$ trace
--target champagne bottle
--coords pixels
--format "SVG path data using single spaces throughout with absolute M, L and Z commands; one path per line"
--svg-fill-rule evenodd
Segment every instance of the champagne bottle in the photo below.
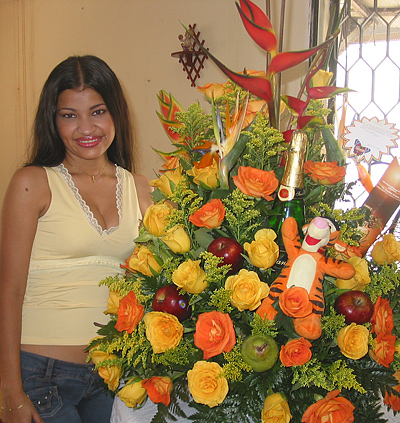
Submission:
M 284 246 L 281 231 L 282 224 L 286 218 L 290 216 L 296 219 L 299 228 L 299 232 L 302 237 L 301 229 L 305 222 L 304 195 L 303 172 L 303 168 L 308 137 L 306 133 L 301 131 L 294 132 L 288 149 L 287 160 L 285 165 L 283 177 L 275 200 L 272 209 L 276 213 L 269 218 L 270 227 L 277 233 L 277 241 L 280 251 L 279 257 L 272 269 L 271 281 L 277 277 L 287 261 L 287 255 Z

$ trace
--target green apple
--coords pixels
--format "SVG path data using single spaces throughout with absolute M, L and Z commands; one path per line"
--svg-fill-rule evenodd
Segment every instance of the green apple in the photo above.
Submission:
M 255 372 L 262 372 L 271 369 L 278 359 L 279 349 L 277 344 L 273 338 L 269 336 L 255 335 L 251 335 L 244 340 L 241 347 L 241 352 L 243 360 L 252 367 Z

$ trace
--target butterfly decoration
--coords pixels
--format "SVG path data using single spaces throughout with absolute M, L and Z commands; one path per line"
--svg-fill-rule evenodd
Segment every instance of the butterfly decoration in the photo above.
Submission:
M 357 163 L 362 162 L 370 163 L 375 162 L 381 163 L 387 161 L 386 155 L 393 156 L 397 154 L 395 150 L 398 146 L 396 140 L 399 139 L 399 131 L 394 124 L 388 123 L 386 119 L 380 120 L 376 117 L 369 119 L 364 117 L 360 120 L 353 120 L 352 125 L 344 127 L 345 131 L 341 136 L 343 143 L 343 149 L 348 151 L 348 157 L 353 157 Z
M 354 143 L 353 153 L 359 156 L 363 155 L 371 151 L 370 148 L 363 146 L 362 146 L 360 141 L 358 140 L 360 139 L 356 139 Z

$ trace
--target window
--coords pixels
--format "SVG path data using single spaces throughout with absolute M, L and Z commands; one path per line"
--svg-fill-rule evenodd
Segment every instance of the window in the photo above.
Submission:
M 400 0 L 330 0 L 330 2 L 318 1 L 316 5 L 319 19 L 329 12 L 329 7 L 333 5 L 344 7 L 344 15 L 336 50 L 333 56 L 332 67 L 336 76 L 336 85 L 347 87 L 355 91 L 344 95 L 337 96 L 336 100 L 337 118 L 336 123 L 343 119 L 344 125 L 349 126 L 355 120 L 359 120 L 365 117 L 369 119 L 375 117 L 380 120 L 386 119 L 388 123 L 394 124 L 396 129 L 400 129 Z M 362 162 L 368 169 L 375 185 L 388 165 L 375 162 L 370 164 Z M 358 175 L 353 159 L 348 164 L 350 180 L 356 180 Z M 357 206 L 361 205 L 367 197 L 365 193 L 355 200 Z M 381 163 L 388 163 L 393 159 L 388 155 L 382 155 Z M 400 156 L 400 149 L 396 148 L 391 151 L 392 155 Z M 321 25 L 318 32 L 322 32 Z

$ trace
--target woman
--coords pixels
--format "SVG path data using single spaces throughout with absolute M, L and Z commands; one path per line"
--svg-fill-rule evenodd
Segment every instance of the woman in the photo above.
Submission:
M 52 71 L 43 88 L 34 125 L 33 146 L 28 164 L 16 172 L 11 181 L 3 204 L 2 225 L 0 288 L 0 369 L 2 396 L 2 419 L 4 423 L 56 422 L 61 423 L 107 423 L 110 419 L 112 398 L 104 393 L 92 365 L 86 363 L 85 345 L 97 334 L 94 322 L 99 322 L 106 307 L 109 289 L 98 286 L 99 281 L 110 275 L 123 274 L 120 264 L 131 254 L 141 217 L 151 201 L 151 187 L 144 177 L 132 174 L 132 138 L 128 107 L 117 77 L 105 62 L 93 56 L 67 58 Z

